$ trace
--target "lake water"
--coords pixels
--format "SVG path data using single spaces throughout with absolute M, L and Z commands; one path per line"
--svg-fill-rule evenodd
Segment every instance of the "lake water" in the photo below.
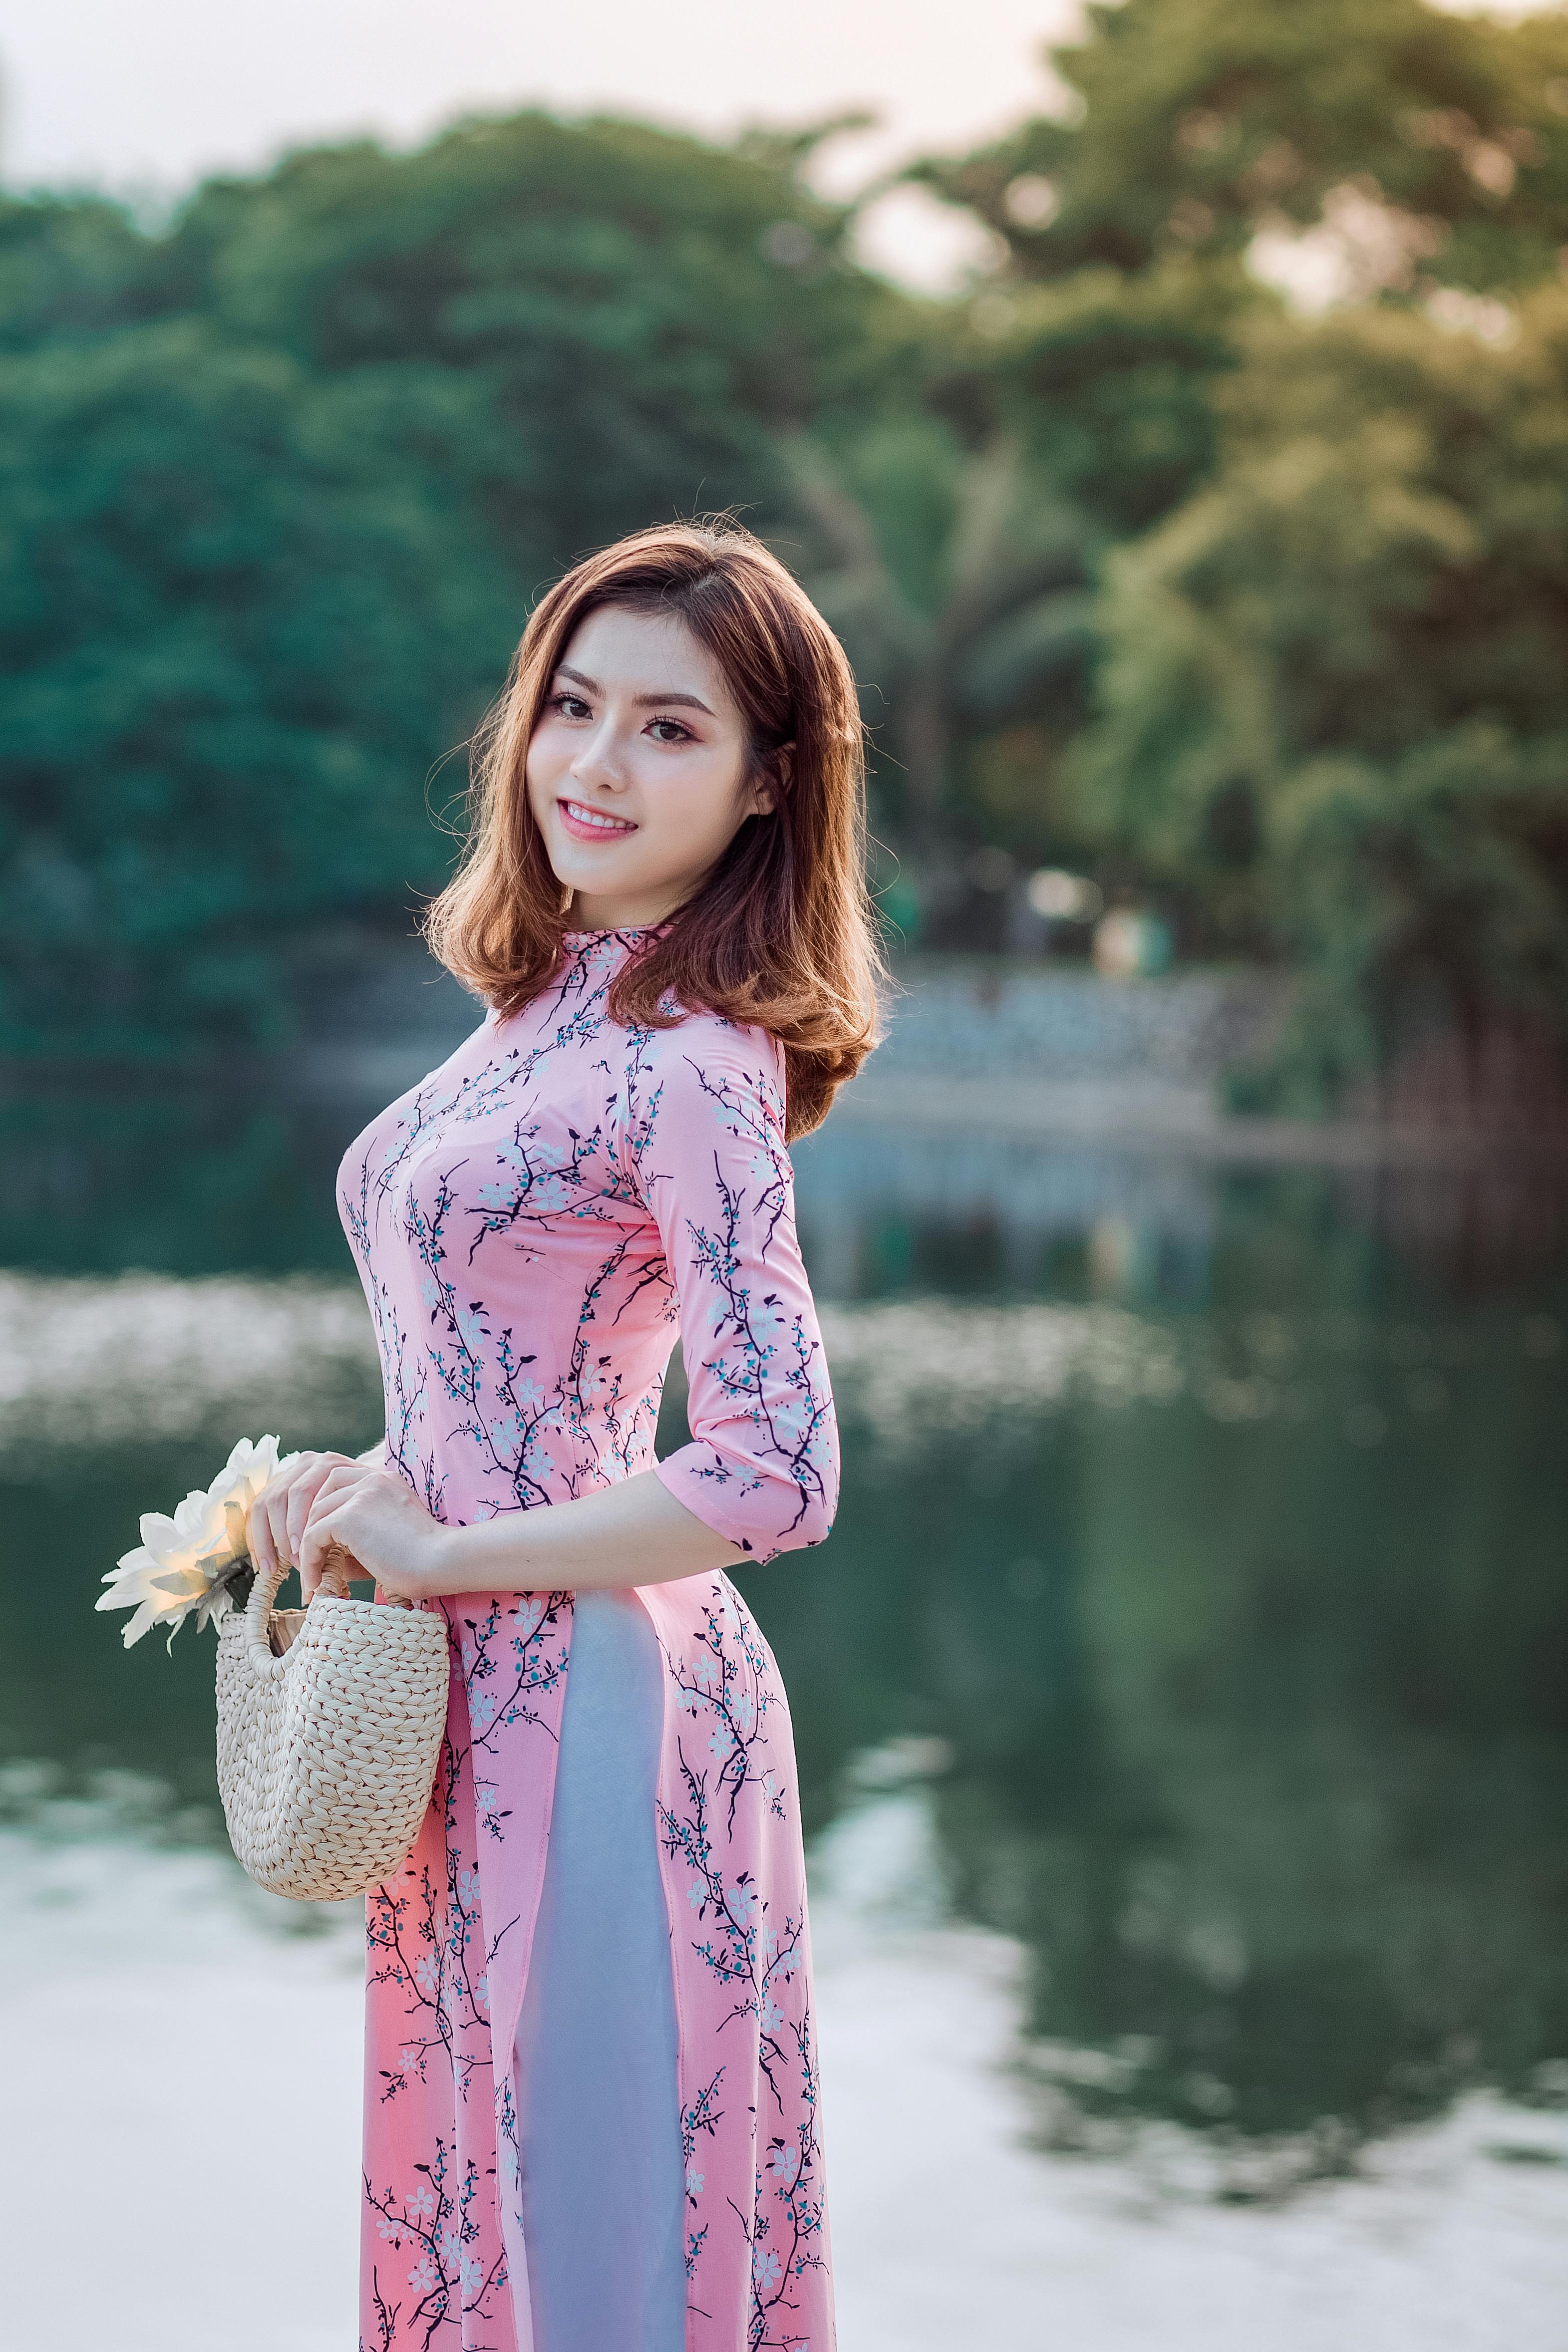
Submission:
M 836 1120 L 797 1151 L 801 1229 L 820 1300 L 845 1442 L 844 1501 L 829 1543 L 742 1578 L 788 1680 L 824 1904 L 878 1925 L 868 1984 L 945 1935 L 1003 1998 L 983 2066 L 1004 2071 L 1017 2148 L 1198 2205 L 1255 2210 L 1259 2231 L 1324 2182 L 1373 2177 L 1390 2152 L 1484 2112 L 1468 2155 L 1504 2215 L 1568 2182 L 1568 1266 L 1555 1171 L 1354 1180 L 931 1138 Z M 331 1203 L 331 1173 L 361 1106 L 237 1108 L 208 1098 L 11 1106 L 2 1116 L 10 1182 L 0 1215 L 0 1748 L 13 1891 L 62 1842 L 188 1874 L 217 1869 L 210 1643 L 120 1649 L 119 1622 L 89 1613 L 101 1574 L 135 1538 L 136 1516 L 205 1481 L 240 1433 L 361 1449 L 381 1428 L 369 1328 Z M 1499 2332 L 1444 2340 L 1563 2352 L 1562 2301 Z M 112 1901 L 67 1932 L 115 1936 Z

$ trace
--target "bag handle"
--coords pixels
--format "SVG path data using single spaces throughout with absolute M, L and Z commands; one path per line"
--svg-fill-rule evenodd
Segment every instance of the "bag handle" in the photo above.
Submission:
M 268 1622 L 276 1596 L 286 1576 L 293 1571 L 293 1564 L 276 1559 L 270 1570 L 255 1572 L 245 1614 L 245 1640 L 254 1665 L 276 1672 L 284 1662 L 273 1654 L 268 1636 Z M 330 1598 L 348 1598 L 348 1580 L 359 1564 L 339 1545 L 336 1559 L 324 1571 L 318 1591 Z

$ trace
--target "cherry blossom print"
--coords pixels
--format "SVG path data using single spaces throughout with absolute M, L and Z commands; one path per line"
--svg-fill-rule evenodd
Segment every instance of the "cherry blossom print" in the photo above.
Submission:
M 781 1050 L 767 1034 L 698 1010 L 658 1030 L 612 1022 L 608 990 L 638 933 L 569 934 L 557 978 L 515 1016 L 489 1018 L 446 1063 L 375 1119 L 343 1158 L 339 1204 L 375 1326 L 386 1400 L 385 1461 L 437 1518 L 455 1525 L 554 1506 L 651 1468 L 689 1509 L 759 1564 L 825 1538 L 837 1501 L 838 1460 L 831 1388 L 795 1229 Z M 368 2002 L 362 2352 L 532 2352 L 521 2208 L 515 2043 L 543 1880 L 573 1636 L 572 1595 L 559 1592 L 444 1599 L 452 1664 L 446 1743 L 432 1803 L 411 1854 L 367 1902 Z M 709 1573 L 639 1591 L 663 1660 L 663 1728 L 654 1820 L 676 1984 L 689 2352 L 832 2352 L 834 2338 L 801 1831 L 788 1706 L 771 1651 L 729 1577 Z M 653 1443 L 666 1370 L 678 1336 L 687 1369 L 689 1442 L 656 1464 Z

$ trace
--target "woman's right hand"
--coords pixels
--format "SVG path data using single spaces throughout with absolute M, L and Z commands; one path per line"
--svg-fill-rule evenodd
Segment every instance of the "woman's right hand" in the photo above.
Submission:
M 345 1470 L 363 1475 L 374 1475 L 371 1465 L 334 1452 L 301 1452 L 289 1467 L 263 1488 L 251 1504 L 247 1520 L 250 1558 L 258 1574 L 265 1574 L 280 1562 L 286 1570 L 298 1566 L 300 1543 L 317 1495 L 328 1478 Z

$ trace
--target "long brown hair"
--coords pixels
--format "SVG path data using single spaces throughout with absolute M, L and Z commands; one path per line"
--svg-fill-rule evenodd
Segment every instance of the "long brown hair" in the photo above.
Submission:
M 527 749 L 555 671 L 576 628 L 595 610 L 612 604 L 679 618 L 717 661 L 746 720 L 753 770 L 774 785 L 775 812 L 748 818 L 696 891 L 616 973 L 607 1003 L 611 1018 L 628 1025 L 667 1027 L 699 1007 L 768 1030 L 784 1047 L 788 1137 L 810 1132 L 878 1040 L 878 980 L 884 976 L 866 877 L 864 738 L 852 674 L 840 645 L 792 575 L 749 531 L 725 519 L 652 527 L 582 561 L 544 595 L 530 618 L 502 696 L 475 738 L 472 762 L 474 827 L 458 872 L 426 912 L 426 933 L 435 952 L 460 981 L 507 1016 L 535 996 L 559 970 L 569 918 L 525 791 Z

